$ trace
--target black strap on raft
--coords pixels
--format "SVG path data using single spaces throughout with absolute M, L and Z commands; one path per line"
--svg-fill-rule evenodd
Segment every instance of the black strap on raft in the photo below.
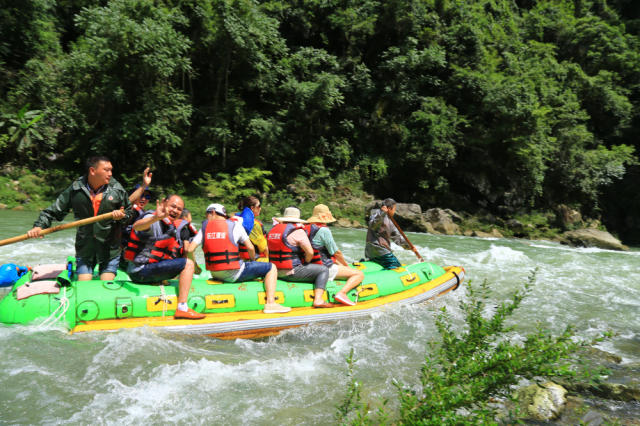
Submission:
M 456 284 L 454 288 L 452 289 L 453 291 L 457 290 L 459 286 L 461 281 L 458 275 L 455 271 L 452 271 L 452 272 L 456 278 Z

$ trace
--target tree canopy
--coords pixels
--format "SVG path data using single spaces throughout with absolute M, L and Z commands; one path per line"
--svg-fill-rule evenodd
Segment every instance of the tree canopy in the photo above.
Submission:
M 472 210 L 482 208 L 498 215 L 566 203 L 594 216 L 601 216 L 631 241 L 640 241 L 638 178 L 640 82 L 640 5 L 632 0 L 389 0 L 58 0 L 0 0 L 0 136 L 0 163 L 43 169 L 54 168 L 77 172 L 86 155 L 109 154 L 121 174 L 138 173 L 144 163 L 153 166 L 157 182 L 186 188 L 206 175 L 233 176 L 238 169 L 252 167 L 268 171 L 274 184 L 282 187 L 298 175 L 322 168 L 331 176 L 354 170 L 370 192 L 428 206 L 441 205 Z

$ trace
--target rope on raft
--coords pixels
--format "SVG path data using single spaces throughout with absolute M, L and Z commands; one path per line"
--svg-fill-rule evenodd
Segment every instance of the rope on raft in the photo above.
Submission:
M 60 303 L 58 307 L 53 311 L 49 317 L 45 319 L 42 323 L 38 325 L 37 329 L 40 330 L 47 328 L 58 322 L 66 313 L 70 306 L 70 302 L 66 295 L 66 287 L 63 287 L 63 295 L 60 299 Z M 57 316 L 56 314 L 61 308 L 62 310 Z

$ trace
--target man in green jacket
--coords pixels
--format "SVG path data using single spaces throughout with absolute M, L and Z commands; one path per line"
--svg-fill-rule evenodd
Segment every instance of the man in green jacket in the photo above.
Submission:
M 91 280 L 95 266 L 99 265 L 100 280 L 113 280 L 117 271 L 121 252 L 120 241 L 122 224 L 113 222 L 122 220 L 126 225 L 132 221 L 134 215 L 126 190 L 112 176 L 113 166 L 107 157 L 97 156 L 87 159 L 87 174 L 79 178 L 60 194 L 53 204 L 41 212 L 32 229 L 27 234 L 32 238 L 39 237 L 42 230 L 51 226 L 53 220 L 62 221 L 71 208 L 76 220 L 84 219 L 108 212 L 112 212 L 112 218 L 92 224 L 82 226 L 77 229 L 75 246 L 76 250 L 76 270 L 79 280 Z

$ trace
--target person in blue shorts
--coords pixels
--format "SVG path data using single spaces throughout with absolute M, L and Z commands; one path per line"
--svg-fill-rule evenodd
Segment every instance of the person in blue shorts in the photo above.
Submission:
M 125 252 L 125 257 L 130 261 L 127 271 L 133 281 L 144 284 L 157 284 L 178 276 L 178 304 L 174 315 L 175 319 L 201 319 L 206 316 L 188 307 L 187 301 L 192 282 L 195 266 L 193 259 L 187 257 L 188 240 L 195 235 L 195 230 L 189 222 L 179 218 L 184 208 L 184 202 L 180 196 L 174 194 L 168 197 L 161 204 L 158 200 L 156 211 L 147 212 L 144 217 L 135 222 L 133 226 L 132 240 L 135 236 L 137 243 L 135 247 L 129 246 Z
M 263 277 L 266 296 L 266 302 L 263 309 L 263 313 L 286 313 L 292 309 L 276 303 L 275 295 L 277 276 L 277 269 L 272 263 L 255 261 L 255 249 L 242 225 L 242 219 L 239 215 L 229 218 L 223 205 L 214 203 L 209 205 L 206 211 L 206 217 L 199 232 L 190 244 L 189 250 L 193 251 L 201 242 L 205 258 L 206 269 L 211 272 L 212 278 L 226 282 L 239 282 L 252 281 Z M 247 249 L 251 261 L 243 261 L 240 257 L 239 245 L 244 245 Z

